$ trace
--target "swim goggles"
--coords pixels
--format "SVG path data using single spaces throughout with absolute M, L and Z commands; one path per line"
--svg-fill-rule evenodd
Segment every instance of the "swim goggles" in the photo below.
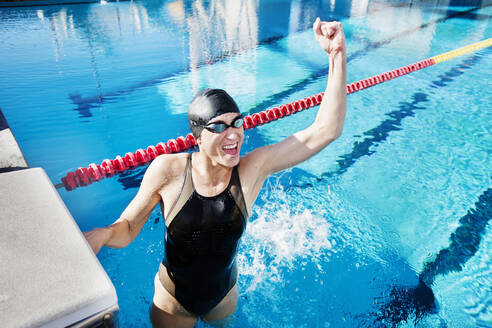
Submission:
M 213 133 L 221 133 L 223 132 L 230 127 L 236 128 L 240 128 L 243 124 L 244 118 L 241 116 L 238 117 L 232 121 L 230 125 L 222 121 L 219 121 L 205 125 L 203 125 L 195 124 L 201 126 L 209 131 Z

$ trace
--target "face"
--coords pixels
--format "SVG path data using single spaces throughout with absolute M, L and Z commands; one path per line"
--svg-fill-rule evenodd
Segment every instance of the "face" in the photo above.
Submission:
M 238 128 L 232 126 L 227 128 L 223 132 L 217 133 L 209 131 L 209 129 L 204 128 L 198 140 L 200 150 L 205 152 L 211 159 L 221 165 L 229 167 L 234 167 L 239 163 L 240 157 L 240 151 L 244 135 L 244 131 L 242 125 Z M 237 118 L 242 116 L 238 113 L 226 113 L 214 118 L 208 122 L 207 126 L 213 127 L 212 123 L 224 123 L 231 126 Z

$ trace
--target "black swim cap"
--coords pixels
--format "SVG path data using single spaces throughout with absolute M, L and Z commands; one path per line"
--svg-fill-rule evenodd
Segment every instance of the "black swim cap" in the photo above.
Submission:
M 207 124 L 212 119 L 226 113 L 240 113 L 239 109 L 236 103 L 228 93 L 221 89 L 211 89 L 207 88 L 199 91 L 194 97 L 189 106 L 188 113 L 190 128 L 194 137 L 198 138 L 203 130 L 203 126 Z

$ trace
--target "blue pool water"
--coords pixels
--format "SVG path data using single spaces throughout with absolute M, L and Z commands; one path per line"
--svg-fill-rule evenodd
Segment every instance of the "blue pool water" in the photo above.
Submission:
M 492 49 L 483 49 L 348 96 L 347 120 L 342 137 L 312 159 L 267 181 L 257 201 L 238 255 L 240 299 L 231 327 L 492 327 L 492 180 L 492 92 Z M 31 167 L 42 166 L 55 184 L 69 171 L 188 133 L 186 110 L 193 93 L 204 87 L 224 88 L 233 95 L 244 112 L 259 111 L 321 92 L 326 84 L 327 59 L 314 40 L 310 27 L 315 18 L 342 20 L 347 38 L 349 83 L 492 37 L 491 1 L 304 1 L 300 0 L 182 1 L 143 1 L 0 9 L 0 105 Z M 98 256 L 117 289 L 122 327 L 149 327 L 148 310 L 152 300 L 154 276 L 163 255 L 164 222 L 156 208 L 136 240 L 124 250 L 103 249 Z M 141 168 L 70 192 L 58 190 L 82 230 L 111 224 L 134 196 L 145 168 Z M 279 141 L 313 121 L 317 109 L 311 109 L 247 132 L 243 152 Z M 418 279 L 430 285 L 437 307 L 422 306 L 426 298 Z

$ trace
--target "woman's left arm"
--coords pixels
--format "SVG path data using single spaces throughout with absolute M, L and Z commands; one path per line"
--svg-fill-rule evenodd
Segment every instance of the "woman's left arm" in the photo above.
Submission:
M 307 128 L 292 135 L 278 143 L 258 148 L 244 157 L 246 162 L 251 163 L 257 175 L 257 181 L 261 183 L 268 175 L 296 165 L 312 157 L 341 135 L 344 123 L 346 110 L 346 58 L 345 39 L 341 22 L 321 22 L 318 18 L 313 25 L 314 34 L 317 41 L 329 56 L 329 72 L 327 85 L 321 104 L 314 122 Z

